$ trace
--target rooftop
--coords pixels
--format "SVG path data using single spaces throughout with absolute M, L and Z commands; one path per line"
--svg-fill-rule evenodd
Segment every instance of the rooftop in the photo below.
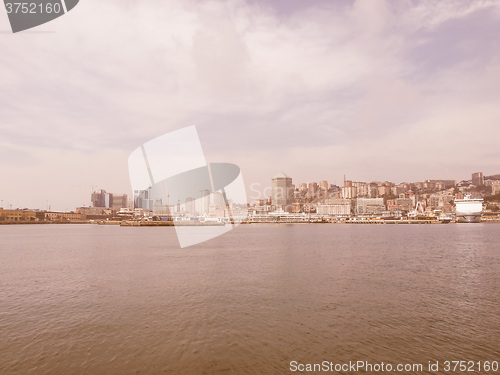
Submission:
M 279 173 L 273 177 L 273 179 L 278 178 L 291 178 L 283 172 L 281 172 Z

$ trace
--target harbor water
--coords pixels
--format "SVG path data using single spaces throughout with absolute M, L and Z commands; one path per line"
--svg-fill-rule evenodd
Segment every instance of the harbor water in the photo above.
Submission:
M 445 361 L 500 361 L 500 224 L 415 225 L 254 224 L 242 225 L 225 235 L 192 247 L 179 249 L 174 227 L 131 227 L 84 225 L 0 225 L 0 374 L 293 374 L 291 364 L 361 361 L 372 363 L 423 364 L 422 370 L 392 373 L 437 373 L 428 370 L 428 363 L 439 363 L 441 374 Z M 475 373 L 500 374 L 500 371 L 479 371 Z

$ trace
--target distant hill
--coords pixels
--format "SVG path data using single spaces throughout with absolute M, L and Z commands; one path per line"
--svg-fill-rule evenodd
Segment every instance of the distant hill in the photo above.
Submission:
M 496 175 L 487 176 L 486 175 L 485 180 L 500 180 L 500 174 L 496 174 Z

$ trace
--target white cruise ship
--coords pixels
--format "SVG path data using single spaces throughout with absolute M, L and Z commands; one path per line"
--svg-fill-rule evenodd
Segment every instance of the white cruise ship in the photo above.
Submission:
M 470 197 L 470 195 L 466 195 L 464 199 L 455 199 L 456 209 L 456 221 L 460 223 L 479 223 L 481 220 L 483 199 L 481 198 L 475 199 Z

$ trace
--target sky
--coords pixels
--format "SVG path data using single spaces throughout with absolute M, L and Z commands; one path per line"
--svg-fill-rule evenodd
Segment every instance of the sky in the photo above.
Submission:
M 341 185 L 345 174 L 349 180 L 408 182 L 429 179 L 469 179 L 471 173 L 500 174 L 500 2 L 485 0 L 469 1 L 344 0 L 340 1 L 266 0 L 197 1 L 193 0 L 81 0 L 77 7 L 63 17 L 25 32 L 12 34 L 6 12 L 0 11 L 0 198 L 2 207 L 70 210 L 90 203 L 90 192 L 97 188 L 116 193 L 131 193 L 127 161 L 131 152 L 147 141 L 177 129 L 196 125 L 207 162 L 225 162 L 239 165 L 251 200 L 280 170 L 292 177 L 294 183 L 324 180 Z

